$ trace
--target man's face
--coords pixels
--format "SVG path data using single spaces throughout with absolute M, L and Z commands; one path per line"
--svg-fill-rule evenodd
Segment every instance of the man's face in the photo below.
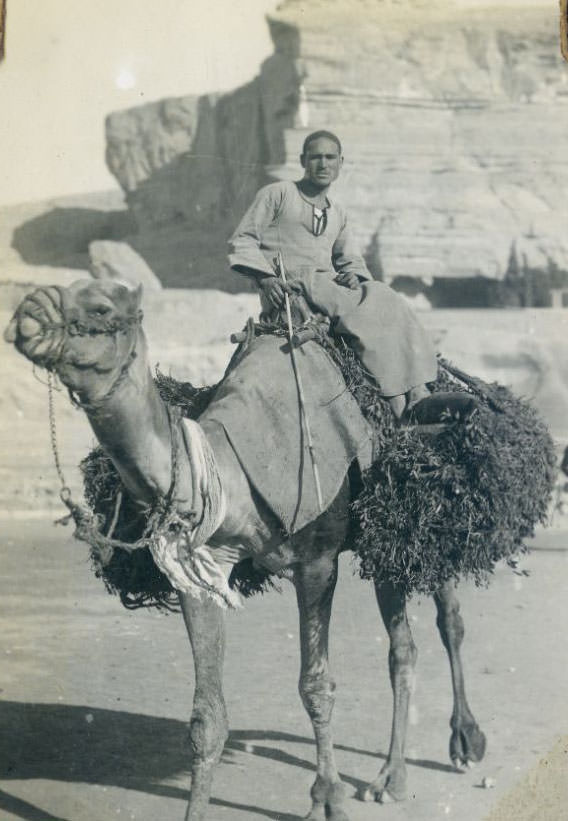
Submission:
M 309 142 L 306 152 L 300 159 L 305 170 L 305 178 L 320 188 L 325 188 L 337 179 L 343 163 L 343 158 L 340 154 L 338 146 L 334 141 L 327 138 L 319 138 Z

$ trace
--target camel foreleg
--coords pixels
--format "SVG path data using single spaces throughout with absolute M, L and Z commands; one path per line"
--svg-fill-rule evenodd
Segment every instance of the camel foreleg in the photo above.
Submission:
M 406 765 L 404 755 L 410 698 L 414 685 L 414 671 L 417 655 L 417 650 L 412 637 L 406 613 L 406 597 L 401 590 L 390 584 L 375 585 L 378 606 L 390 639 L 389 660 L 389 668 L 393 697 L 393 714 L 390 746 L 386 762 L 374 781 L 369 784 L 363 794 L 363 800 L 385 803 L 392 801 L 398 801 L 406 799 Z
M 336 767 L 331 730 L 331 720 L 335 699 L 335 683 L 329 671 L 328 652 L 329 625 L 333 595 L 337 579 L 337 558 L 331 559 L 327 556 L 307 565 L 302 565 L 294 572 L 294 583 L 296 588 L 300 619 L 301 667 L 299 690 L 302 701 L 312 723 L 317 749 L 317 777 L 311 789 L 312 809 L 306 818 L 310 821 L 349 821 L 343 807 L 345 792 Z
M 486 739 L 476 722 L 466 699 L 464 677 L 460 653 L 460 649 L 464 635 L 464 626 L 459 604 L 453 585 L 449 583 L 442 587 L 434 597 L 437 610 L 437 626 L 443 643 L 449 658 L 452 681 L 454 704 L 450 724 L 452 731 L 449 748 L 450 757 L 455 767 L 459 770 L 481 760 L 485 754 Z
M 209 599 L 200 600 L 180 593 L 179 598 L 193 653 L 195 673 L 195 688 L 192 714 L 190 719 L 189 740 L 192 754 L 191 767 L 192 776 L 191 793 L 185 821 L 204 821 L 207 812 L 214 770 L 222 754 L 228 735 L 228 722 L 222 688 L 222 672 L 225 644 L 225 634 L 224 613 L 216 603 Z

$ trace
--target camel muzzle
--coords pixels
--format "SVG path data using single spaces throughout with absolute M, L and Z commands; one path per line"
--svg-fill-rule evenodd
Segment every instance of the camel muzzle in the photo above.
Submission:
M 61 297 L 57 288 L 38 289 L 24 298 L 4 332 L 4 338 L 6 342 L 14 344 L 21 353 L 33 362 L 46 367 L 52 366 L 57 359 L 64 336 L 64 329 L 61 312 Z

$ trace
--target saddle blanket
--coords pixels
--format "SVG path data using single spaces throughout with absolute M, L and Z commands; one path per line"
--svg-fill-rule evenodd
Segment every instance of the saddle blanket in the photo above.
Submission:
M 315 519 L 320 514 L 311 459 L 308 446 L 288 340 L 278 336 L 262 335 L 253 340 L 240 362 L 224 379 L 199 421 L 209 420 L 221 423 L 250 482 L 281 522 L 286 533 L 293 534 Z M 318 343 L 311 341 L 294 351 L 302 382 L 307 415 L 319 472 L 324 510 L 329 506 L 339 491 L 351 463 L 358 458 L 363 467 L 369 464 L 372 438 L 371 430 L 333 361 Z

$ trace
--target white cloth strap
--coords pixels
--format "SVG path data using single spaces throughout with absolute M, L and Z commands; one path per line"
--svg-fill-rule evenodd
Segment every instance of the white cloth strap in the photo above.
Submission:
M 150 549 L 156 565 L 167 577 L 175 589 L 200 599 L 204 596 L 210 597 L 222 607 L 238 608 L 242 606 L 239 594 L 230 589 L 226 575 L 215 559 L 213 550 L 206 543 L 221 524 L 226 514 L 226 500 L 213 451 L 199 424 L 189 419 L 182 419 L 182 438 L 186 448 L 192 474 L 194 503 L 200 495 L 202 504 L 202 517 L 194 528 L 171 534 L 159 534 L 152 543 Z

